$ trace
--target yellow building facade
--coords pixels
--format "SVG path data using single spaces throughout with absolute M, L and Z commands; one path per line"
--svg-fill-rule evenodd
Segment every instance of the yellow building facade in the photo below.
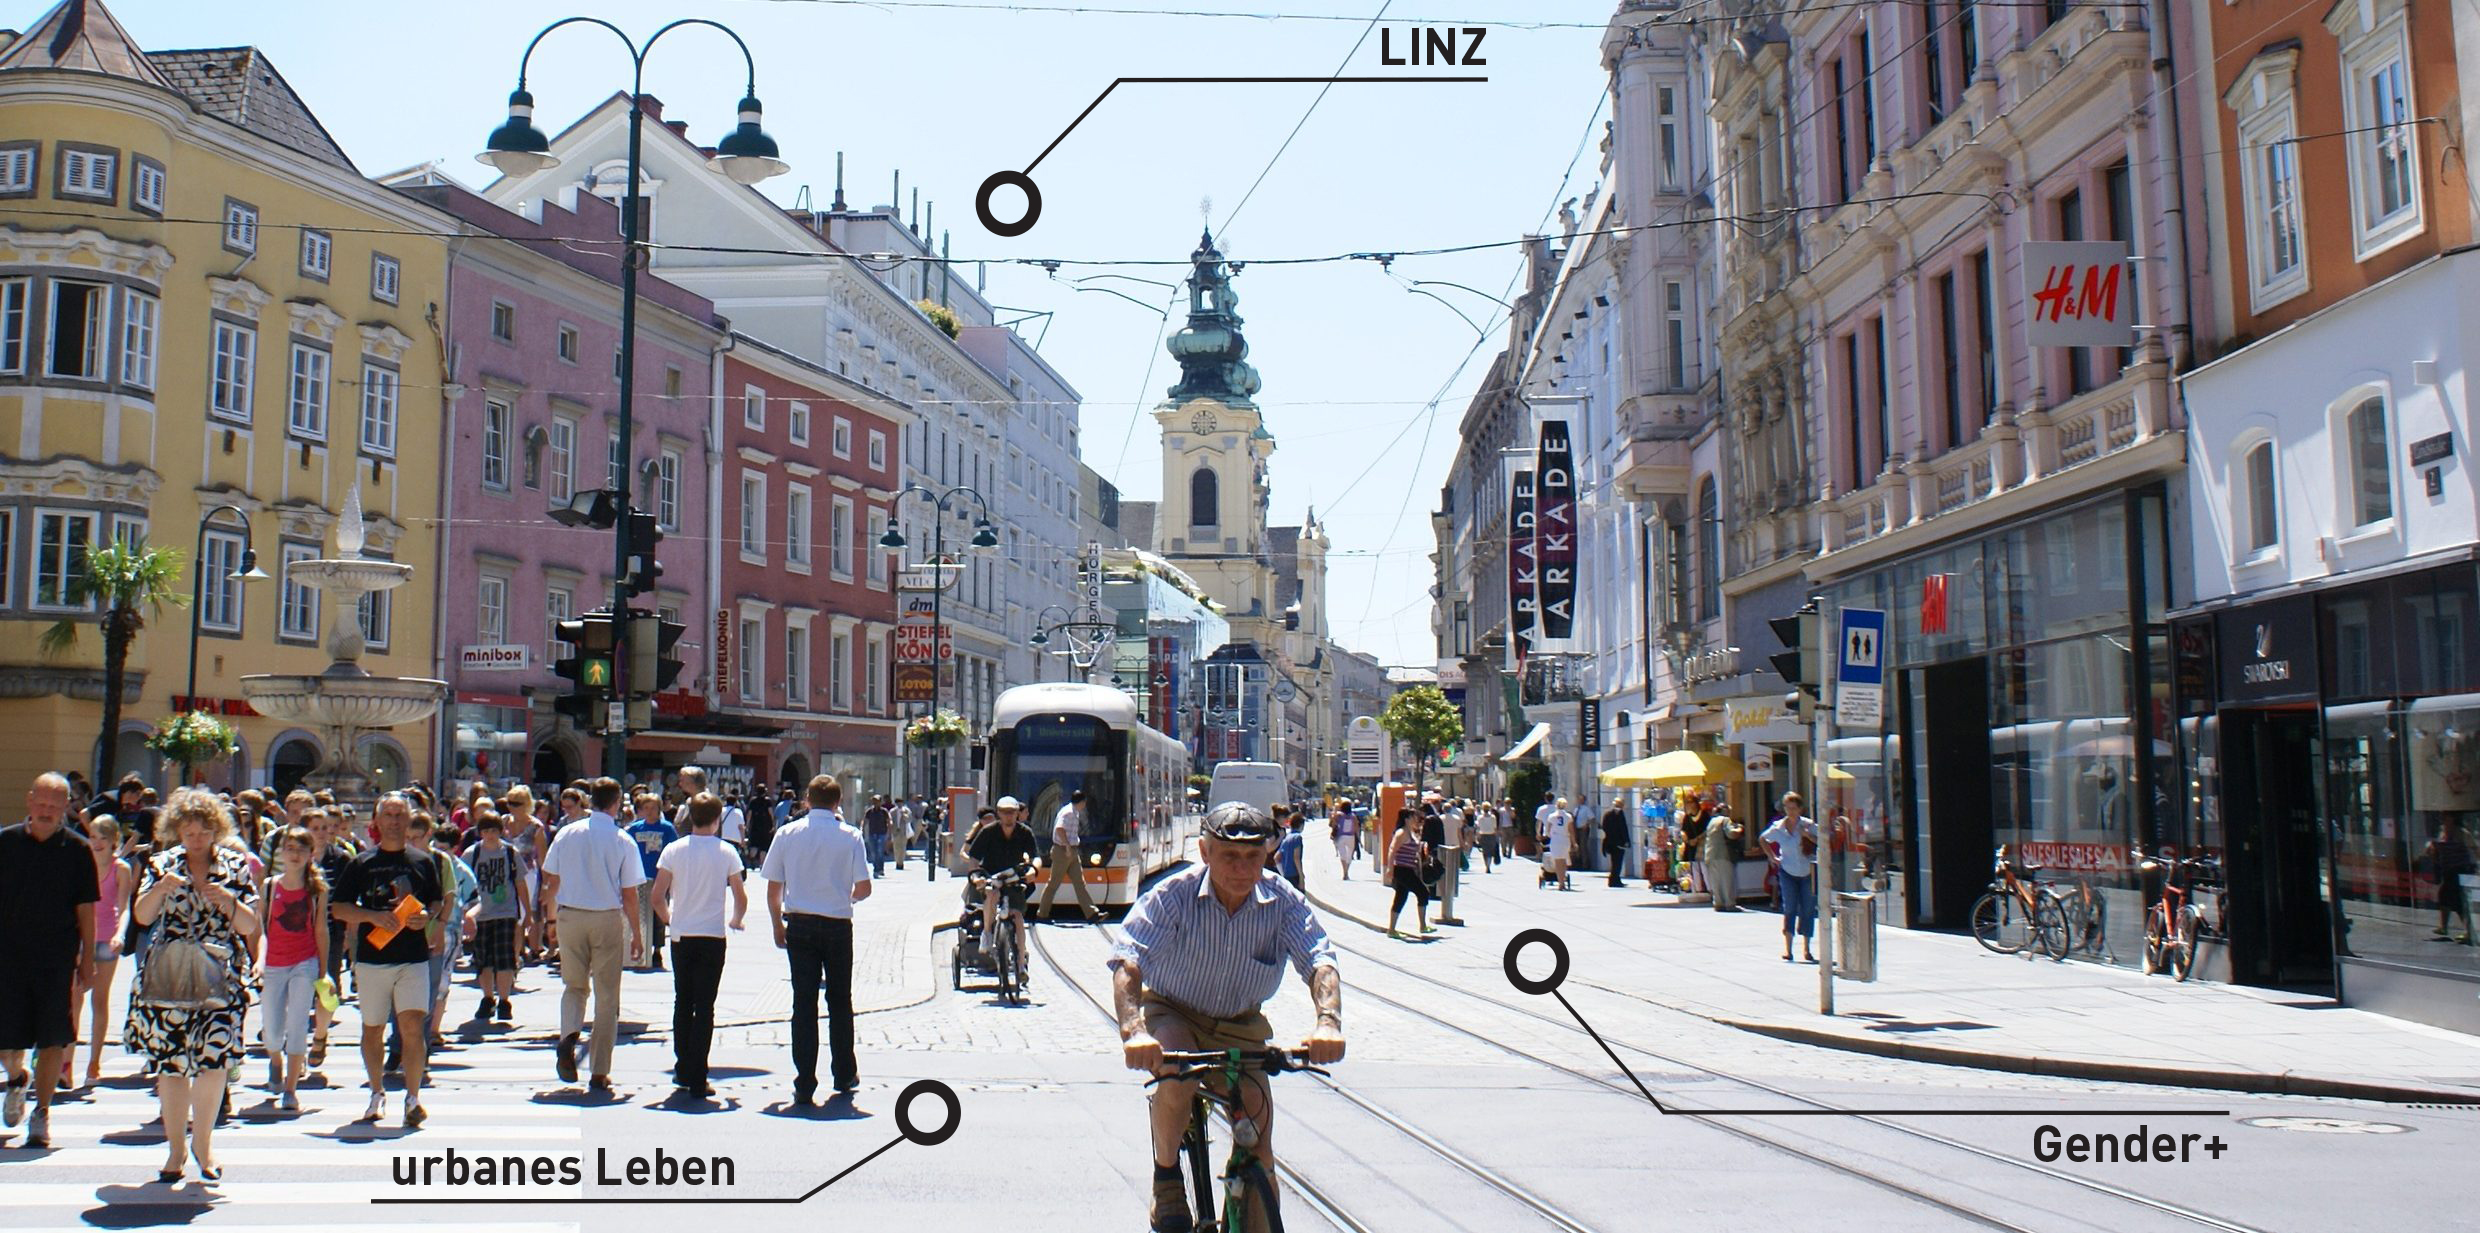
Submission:
M 218 786 L 286 785 L 318 762 L 327 736 L 249 713 L 237 679 L 244 674 L 321 672 L 330 601 L 287 580 L 287 561 L 334 555 L 333 524 L 357 486 L 367 519 L 368 553 L 414 566 L 414 583 L 361 614 L 370 643 L 362 665 L 375 674 L 434 677 L 442 353 L 432 322 L 444 297 L 446 221 L 363 177 L 254 48 L 145 54 L 98 2 L 68 0 L 0 52 L 0 733 L 0 784 L 11 790 L 45 769 L 94 771 L 101 750 L 102 634 L 94 610 L 69 604 L 67 587 L 91 546 L 128 538 L 181 554 L 180 591 L 203 582 L 203 603 L 153 613 L 131 649 L 115 763 L 161 786 L 173 772 L 142 745 L 184 694 L 194 621 L 199 705 L 223 712 L 242 734 L 238 756 L 200 771 Z M 409 726 L 363 739 L 364 759 L 386 785 L 431 762 L 429 728 Z M 39 636 L 63 616 L 82 624 L 73 650 L 47 656 Z M 245 549 L 253 549 L 266 580 L 233 580 Z

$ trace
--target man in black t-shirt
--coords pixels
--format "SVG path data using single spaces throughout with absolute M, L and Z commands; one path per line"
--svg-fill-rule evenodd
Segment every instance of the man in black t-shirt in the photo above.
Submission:
M 981 827 L 968 844 L 966 854 L 976 871 L 987 875 L 1014 868 L 1029 876 L 1010 889 L 1007 896 L 1014 913 L 1013 924 L 1020 953 L 1025 953 L 1024 910 L 1032 895 L 1030 872 L 1037 862 L 1037 845 L 1031 830 L 1019 823 L 1021 804 L 1012 796 L 1004 796 L 996 803 L 997 820 Z M 988 946 L 995 933 L 999 899 L 997 884 L 985 881 L 983 896 L 983 945 Z
M 439 862 L 428 853 L 407 850 L 411 805 L 403 795 L 392 793 L 380 799 L 374 817 L 380 846 L 351 859 L 330 889 L 331 915 L 346 925 L 353 947 L 355 990 L 363 1021 L 361 1046 L 372 1096 L 362 1121 L 375 1122 L 384 1116 L 385 1095 L 383 1062 L 386 1030 L 391 1019 L 397 1020 L 402 1036 L 402 1067 L 405 1080 L 404 1119 L 408 1127 L 419 1126 L 426 1115 L 421 1102 L 431 989 L 427 924 L 444 909 Z M 398 909 L 409 898 L 418 909 Z
M 89 850 L 65 824 L 71 797 L 66 777 L 50 772 L 37 777 L 27 796 L 28 821 L 0 830 L 0 1060 L 8 1074 L 1 1122 L 13 1126 L 25 1117 L 29 1094 L 36 1104 L 22 1147 L 49 1147 L 48 1115 L 66 1049 L 76 1040 L 69 1016 L 70 998 L 90 979 L 94 936 L 94 906 L 99 897 L 96 870 Z M 23 1053 L 36 1051 L 35 1075 L 28 1076 Z

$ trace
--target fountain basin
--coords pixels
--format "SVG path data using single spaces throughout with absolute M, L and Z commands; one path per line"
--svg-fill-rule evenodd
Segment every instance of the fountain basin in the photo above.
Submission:
M 329 592 L 365 593 L 392 590 L 404 584 L 413 574 L 414 566 L 385 560 L 353 558 L 349 559 L 317 559 L 293 561 L 285 567 L 296 580 Z
M 253 675 L 240 678 L 240 688 L 253 707 L 265 715 L 282 721 L 336 728 L 386 728 L 416 721 L 431 715 L 449 697 L 450 685 L 438 680 L 330 673 L 315 675 Z

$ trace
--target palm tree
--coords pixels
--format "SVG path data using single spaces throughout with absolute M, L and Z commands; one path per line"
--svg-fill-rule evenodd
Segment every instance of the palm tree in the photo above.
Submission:
M 76 604 L 100 601 L 104 646 L 104 693 L 100 740 L 100 759 L 95 781 L 100 788 L 117 778 L 117 740 L 129 651 L 148 614 L 159 614 L 166 605 L 185 606 L 189 598 L 177 590 L 183 559 L 178 551 L 115 543 L 87 552 L 83 572 L 70 579 L 68 601 Z M 40 645 L 46 655 L 62 654 L 75 645 L 79 621 L 65 617 L 44 631 Z

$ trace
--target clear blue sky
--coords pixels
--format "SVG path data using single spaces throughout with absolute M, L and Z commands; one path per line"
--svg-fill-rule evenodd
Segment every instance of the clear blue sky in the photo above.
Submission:
M 471 184 L 490 178 L 472 156 L 501 117 L 525 39 L 557 17 L 590 13 L 638 34 L 689 13 L 724 20 L 752 43 L 768 124 L 794 170 L 763 187 L 786 203 L 805 184 L 823 205 L 844 151 L 848 197 L 860 206 L 883 202 L 894 170 L 931 200 L 958 257 L 1181 259 L 1194 247 L 1207 197 L 1219 230 L 1317 93 L 1317 85 L 1122 86 L 1036 170 L 1046 206 L 1039 226 L 1014 240 L 985 233 L 972 216 L 973 194 L 990 171 L 1023 168 L 1114 76 L 1325 75 L 1336 71 L 1381 0 L 1092 0 L 1102 7 L 1322 14 L 1351 20 L 960 11 L 898 1 L 726 0 L 693 5 L 616 0 L 424 0 L 417 4 L 106 0 L 141 44 L 152 49 L 254 44 L 265 50 L 366 173 L 438 159 Z M 1240 260 L 1507 241 L 1535 228 L 1555 201 L 1587 191 L 1598 168 L 1599 32 L 1611 0 L 1394 0 L 1386 24 L 1400 33 L 1412 18 L 1487 25 L 1485 85 L 1336 85 L 1228 228 L 1229 247 Z M 1431 663 L 1429 525 L 1463 405 L 1504 334 L 1497 328 L 1431 415 L 1427 407 L 1476 340 L 1471 326 L 1367 262 L 1247 269 L 1237 284 L 1275 451 L 1272 518 L 1295 523 L 1313 505 L 1335 541 L 1329 605 L 1337 640 L 1393 663 Z M 1042 353 L 1084 393 L 1084 459 L 1134 499 L 1152 499 L 1161 487 L 1154 407 L 1176 375 L 1148 309 L 1051 279 L 1035 266 L 992 266 L 988 293 L 997 304 L 1056 312 Z M 742 61 L 721 35 L 690 29 L 668 36 L 651 61 L 648 88 L 704 142 L 727 132 L 742 84 Z M 540 125 L 553 132 L 627 80 L 624 54 L 606 34 L 572 27 L 545 44 L 531 74 Z M 1448 280 L 1500 294 L 1519 262 L 1512 249 L 1395 262 L 1398 278 Z M 21 29 L 50 7 L 46 0 L 4 0 L 0 23 Z M 1346 72 L 1428 72 L 1381 67 L 1373 35 Z M 1497 304 L 1435 287 L 1485 325 Z M 1529 29 L 1486 22 L 1491 13 L 1522 22 L 1583 23 L 1582 28 Z M 1130 282 L 1104 284 L 1159 304 L 1170 292 Z M 1176 268 L 1118 272 L 1176 282 Z

